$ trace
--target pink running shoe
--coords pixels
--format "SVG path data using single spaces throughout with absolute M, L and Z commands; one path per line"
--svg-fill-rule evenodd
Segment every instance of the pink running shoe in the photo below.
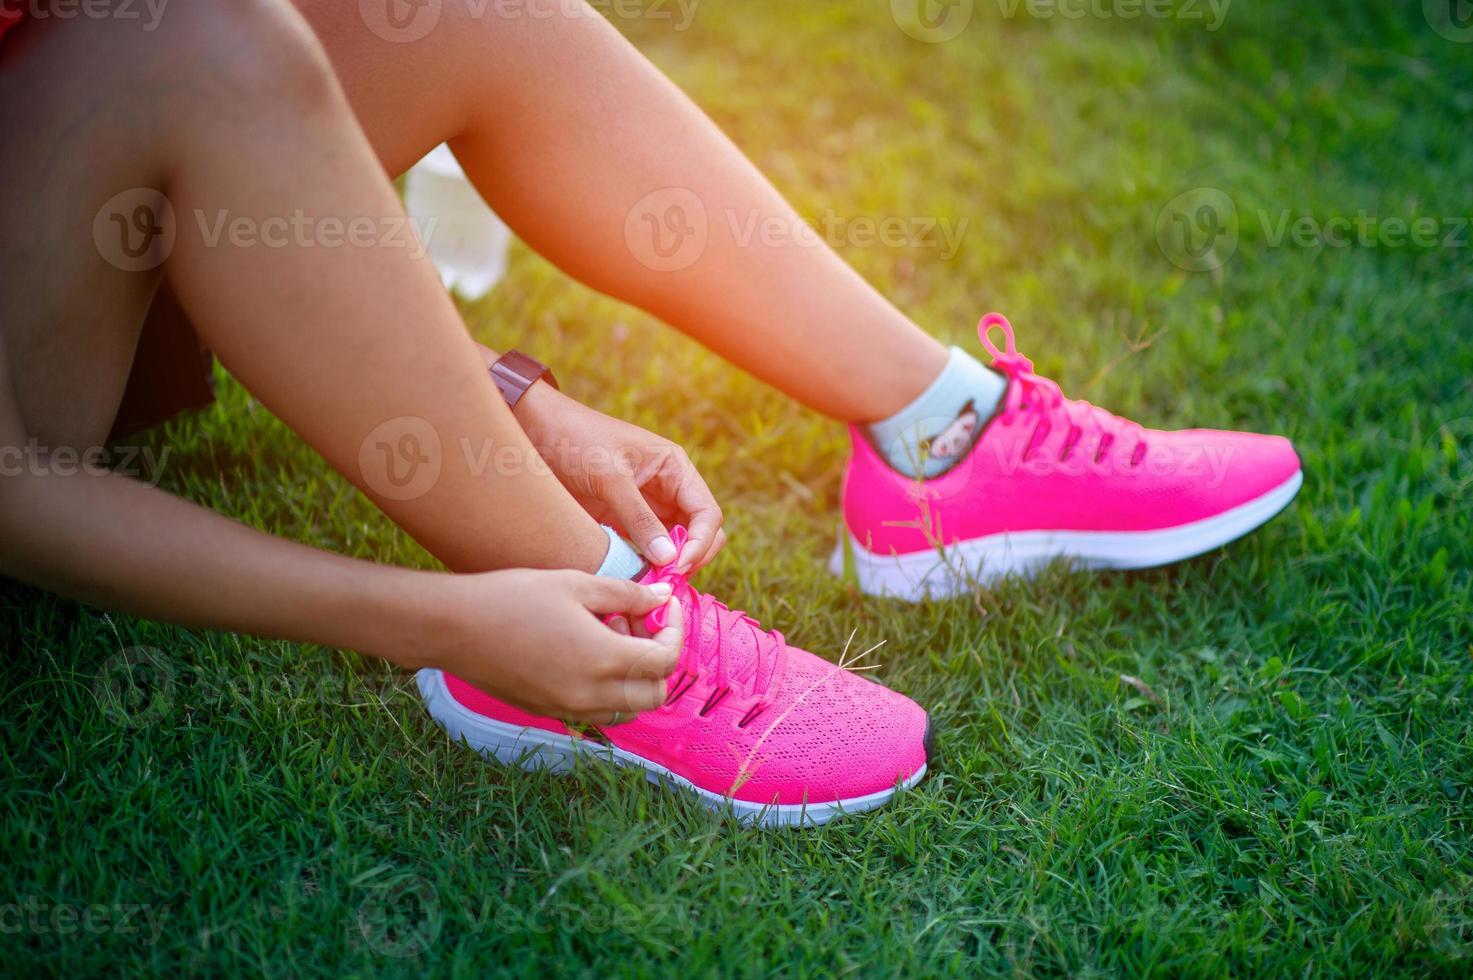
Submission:
M 788 646 L 781 633 L 763 631 L 755 620 L 692 588 L 672 565 L 647 571 L 641 582 L 670 582 L 683 611 L 687 631 L 681 659 L 667 682 L 666 704 L 622 723 L 580 733 L 554 718 L 534 716 L 487 695 L 458 678 L 435 669 L 420 670 L 417 683 L 431 715 L 455 739 L 491 757 L 530 769 L 568 770 L 579 755 L 643 768 L 651 780 L 683 787 L 712 809 L 730 809 L 740 821 L 765 827 L 822 824 L 841 814 L 873 810 L 922 779 L 932 754 L 930 722 L 925 711 L 907 697 L 805 651 Z M 650 630 L 661 628 L 665 609 L 651 613 Z M 671 531 L 678 550 L 685 541 L 684 528 Z
M 1282 437 L 1212 430 L 1154 431 L 1084 402 L 1064 398 L 1057 383 L 1034 374 L 1031 361 L 1017 352 L 1012 327 L 1004 316 L 991 312 L 979 322 L 979 335 L 996 368 L 1008 378 L 1008 391 L 969 454 L 941 476 L 921 482 L 893 470 L 859 430 L 851 429 L 853 449 L 843 483 L 844 530 L 831 564 L 836 574 L 844 571 L 846 542 L 863 592 L 913 600 L 951 595 L 1009 573 L 1027 573 L 1054 559 L 1067 558 L 1089 568 L 1134 569 L 1162 565 L 1202 554 L 1243 536 L 1270 520 L 1291 502 L 1304 480 L 1292 443 Z M 996 348 L 988 335 L 996 326 L 1006 337 L 1005 351 Z

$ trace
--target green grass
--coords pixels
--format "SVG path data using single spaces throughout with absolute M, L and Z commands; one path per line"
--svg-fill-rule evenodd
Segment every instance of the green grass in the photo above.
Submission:
M 1131 575 L 1051 570 L 1040 579 L 920 607 L 861 597 L 822 569 L 834 530 L 844 434 L 645 317 L 583 290 L 522 249 L 504 286 L 465 313 L 479 337 L 547 353 L 574 394 L 688 444 L 727 509 L 731 546 L 700 582 L 821 654 L 884 640 L 882 680 L 927 704 L 940 725 L 941 762 L 923 785 L 886 810 L 810 832 L 762 833 L 733 827 L 629 774 L 590 769 L 569 779 L 501 770 L 450 744 L 420 709 L 409 677 L 351 654 L 133 621 L 14 586 L 0 592 L 0 836 L 0 966 L 8 972 L 514 973 L 911 973 L 1450 974 L 1473 970 L 1473 582 L 1473 490 L 1459 491 L 1473 437 L 1473 244 L 1299 248 L 1272 235 L 1281 215 L 1466 218 L 1473 207 L 1473 47 L 1434 34 L 1417 3 L 1233 5 L 1215 33 L 1196 21 L 1006 18 L 984 1 L 961 38 L 925 45 L 898 31 L 884 3 L 704 1 L 684 34 L 657 20 L 622 26 L 714 115 L 807 215 L 924 216 L 969 222 L 961 250 L 847 247 L 847 258 L 946 340 L 967 343 L 979 312 L 1006 311 L 1037 363 L 1067 388 L 1151 424 L 1240 426 L 1292 435 L 1307 465 L 1307 486 L 1293 508 L 1250 540 L 1176 568 Z M 220 405 L 154 439 L 173 448 L 164 485 L 273 532 L 354 555 L 419 565 L 430 560 L 239 388 L 225 382 Z M 1157 246 L 1158 215 L 1179 194 L 1205 185 L 1223 190 L 1239 215 L 1237 252 L 1212 272 L 1183 271 Z M 154 650 L 154 698 L 130 725 L 93 695 L 130 647 Z M 143 905 L 157 926 L 89 932 L 69 914 Z M 1141 677 L 1160 704 L 1121 678 Z

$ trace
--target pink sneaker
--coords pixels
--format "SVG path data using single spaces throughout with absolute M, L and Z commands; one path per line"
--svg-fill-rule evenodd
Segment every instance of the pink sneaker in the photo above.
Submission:
M 431 668 L 418 672 L 418 684 L 429 711 L 451 736 L 490 757 L 530 769 L 569 770 L 578 754 L 644 769 L 651 780 L 683 787 L 712 809 L 730 809 L 740 821 L 764 826 L 819 825 L 841 814 L 875 809 L 923 779 L 932 751 L 928 714 L 907 697 L 786 643 L 781 633 L 763 631 L 756 621 L 690 586 L 672 567 L 647 571 L 641 582 L 669 581 L 685 613 L 686 638 L 680 662 L 668 681 L 665 705 L 616 725 L 579 733 L 556 719 L 531 715 L 487 695 L 458 678 Z M 672 531 L 677 549 L 684 543 L 684 528 Z M 663 608 L 648 626 L 659 629 Z
M 1008 319 L 991 312 L 979 324 L 980 339 L 1009 383 L 1005 397 L 967 456 L 941 476 L 922 483 L 890 468 L 861 431 L 850 429 L 854 450 L 846 470 L 843 487 L 844 530 L 831 564 L 836 573 L 843 573 L 845 545 L 851 550 L 861 591 L 913 600 L 953 594 L 1005 574 L 1027 572 L 1059 557 L 1093 568 L 1133 569 L 1168 564 L 1215 549 L 1263 525 L 1289 504 L 1302 484 L 1301 464 L 1290 442 L 1281 437 L 1211 430 L 1153 431 L 1083 401 L 1064 399 L 1057 384 L 1033 373 L 1031 361 L 1018 353 Z M 992 327 L 1001 327 L 1007 346 L 999 352 L 988 335 Z

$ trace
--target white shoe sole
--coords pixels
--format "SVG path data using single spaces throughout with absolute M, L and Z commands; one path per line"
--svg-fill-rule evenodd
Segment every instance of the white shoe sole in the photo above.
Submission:
M 861 592 L 913 601 L 952 596 L 1008 575 L 1026 575 L 1059 558 L 1071 559 L 1083 567 L 1095 569 L 1141 569 L 1172 563 L 1206 553 L 1250 533 L 1277 515 L 1292 501 L 1303 483 L 1302 469 L 1282 484 L 1255 499 L 1210 518 L 1159 530 L 1131 532 L 1057 531 L 1009 532 L 957 542 L 941 551 L 931 550 L 904 555 L 886 555 L 870 551 L 841 525 L 840 540 L 830 561 L 831 571 L 842 576 L 845 570 L 846 536 Z
M 639 767 L 652 783 L 675 786 L 689 792 L 710 809 L 731 814 L 741 823 L 765 828 L 820 825 L 842 815 L 869 811 L 885 805 L 899 792 L 917 785 L 927 772 L 924 764 L 911 777 L 884 791 L 834 802 L 798 804 L 759 804 L 730 798 L 704 790 L 667 768 L 615 746 L 584 738 L 575 738 L 540 729 L 499 722 L 467 709 L 450 694 L 440 669 L 422 669 L 417 674 L 418 687 L 429 713 L 457 743 L 462 742 L 489 758 L 526 769 L 565 773 L 573 769 L 579 756 L 617 765 Z

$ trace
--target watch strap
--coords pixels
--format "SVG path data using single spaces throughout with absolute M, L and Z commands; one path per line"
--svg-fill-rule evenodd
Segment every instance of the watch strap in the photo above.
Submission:
M 512 350 L 503 354 L 490 368 L 491 377 L 509 407 L 514 408 L 529 388 L 539 380 L 546 380 L 555 390 L 558 386 L 550 369 L 541 362 L 518 350 Z

